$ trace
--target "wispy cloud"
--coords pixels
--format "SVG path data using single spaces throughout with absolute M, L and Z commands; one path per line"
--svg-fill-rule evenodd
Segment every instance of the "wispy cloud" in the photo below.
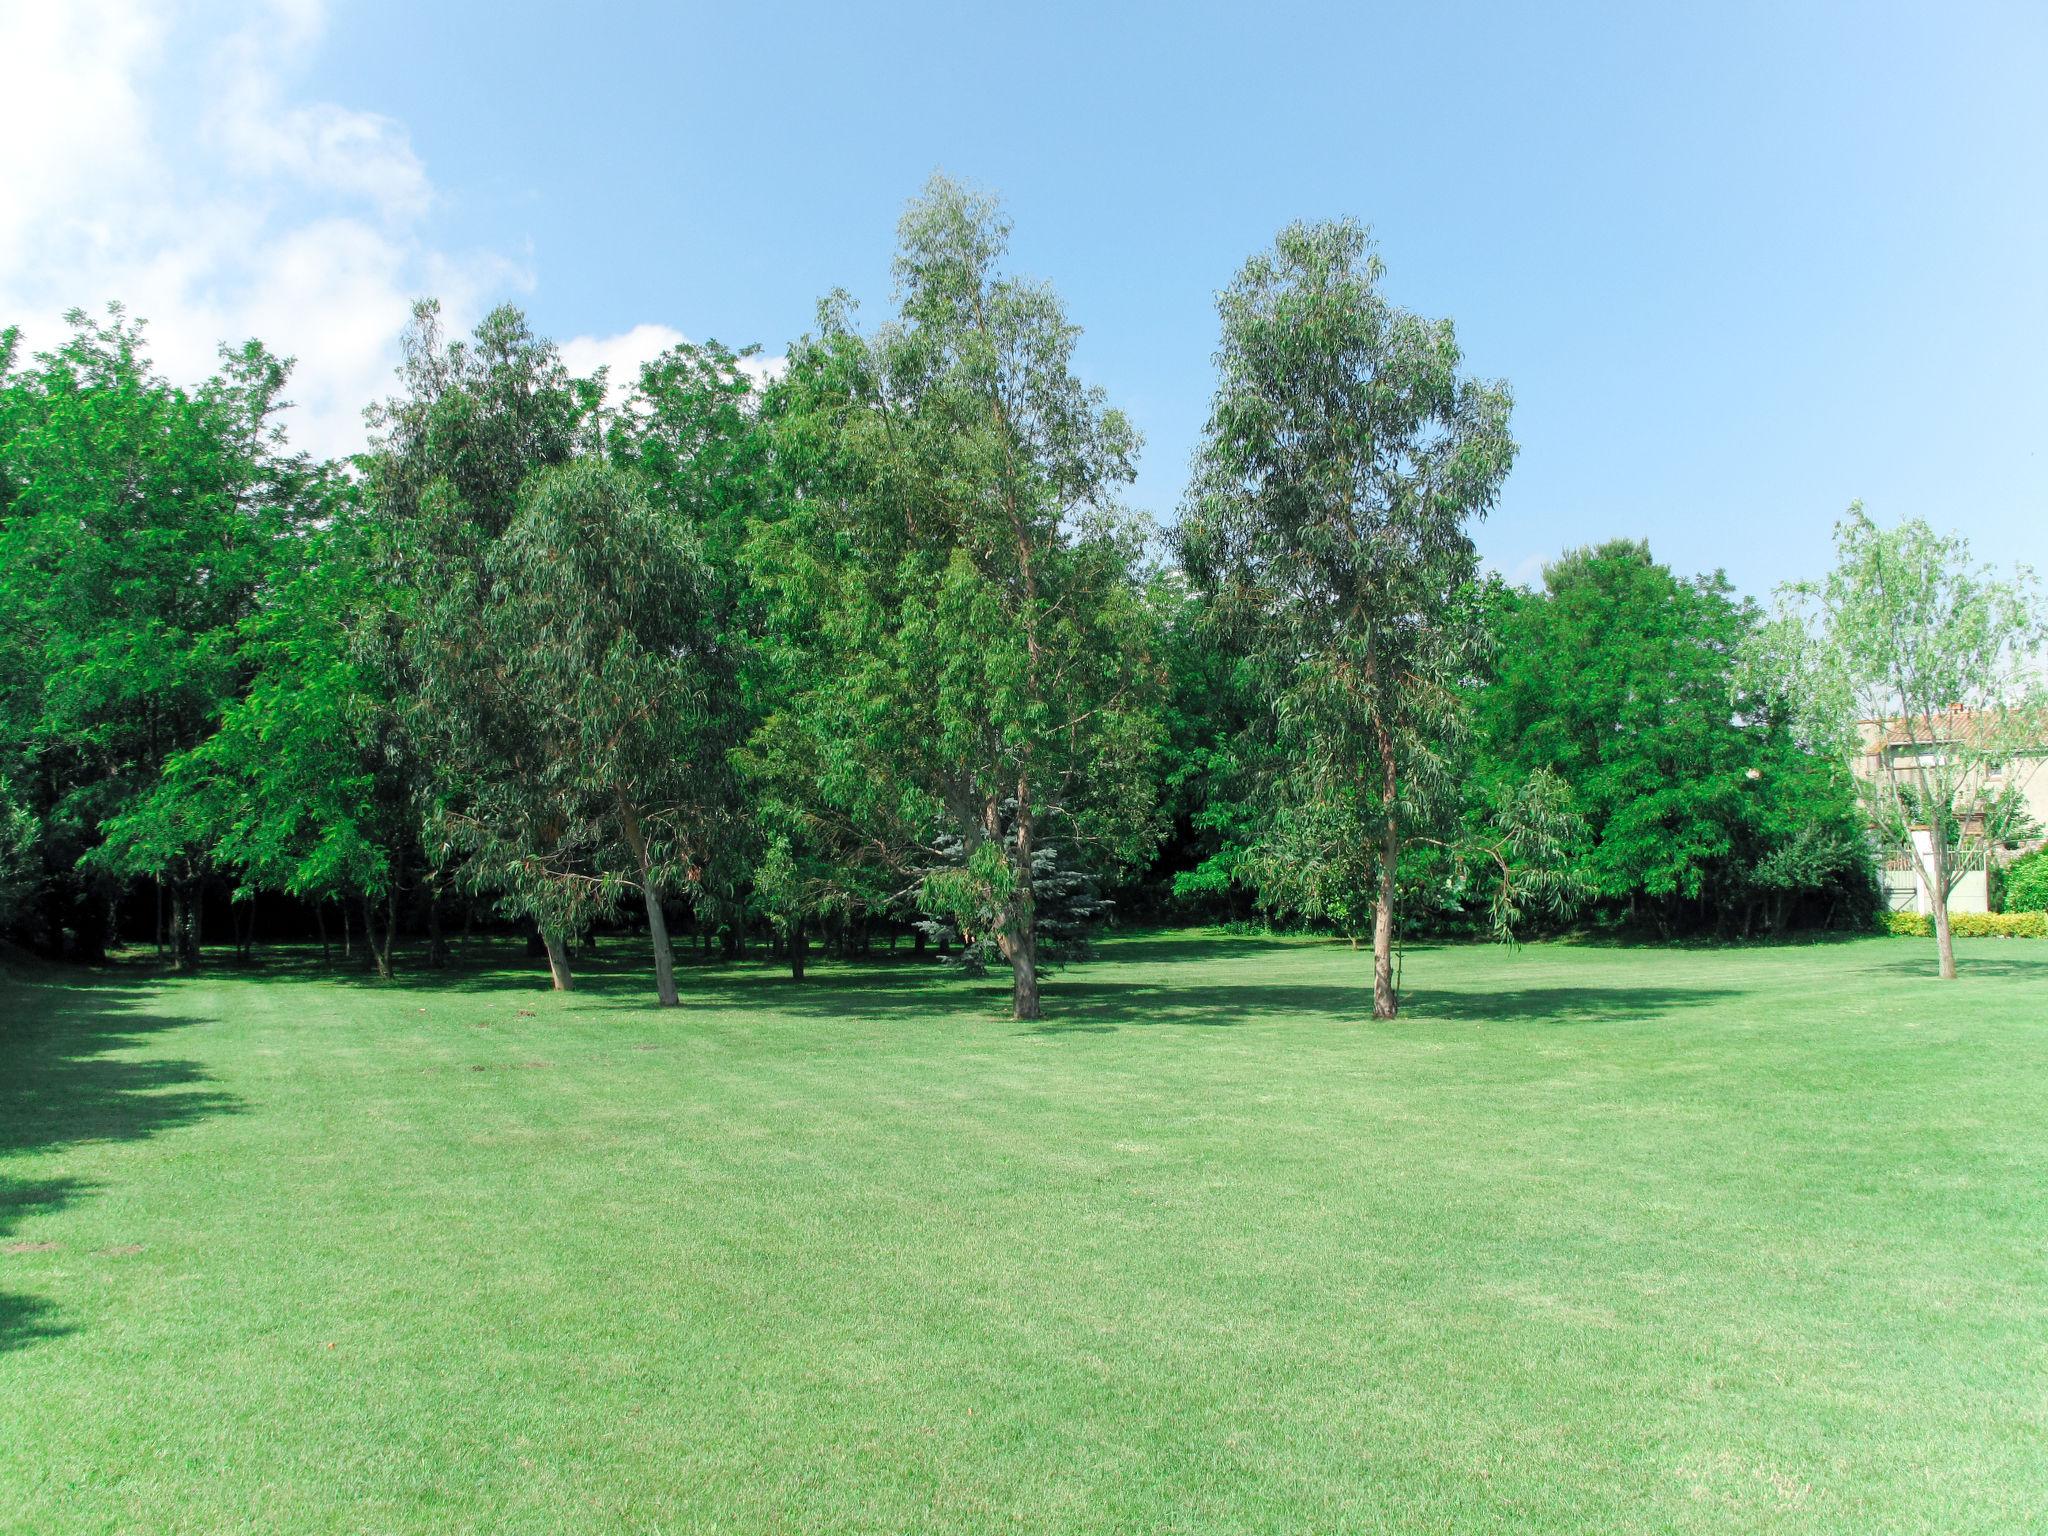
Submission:
M 403 124 L 378 114 L 303 96 L 298 83 L 325 30 L 321 0 L 275 0 L 201 12 L 143 0 L 0 0 L 0 58 L 6 59 L 10 122 L 0 152 L 0 323 L 21 323 L 32 348 L 57 341 L 65 309 L 118 300 L 149 321 L 153 353 L 170 376 L 191 381 L 212 370 L 218 345 L 255 336 L 296 359 L 294 440 L 320 453 L 344 452 L 362 445 L 361 407 L 386 391 L 412 297 L 435 292 L 460 324 L 497 296 L 532 286 L 523 262 L 502 252 L 442 250 L 429 236 L 436 190 Z M 195 96 L 208 104 L 195 115 L 177 104 Z

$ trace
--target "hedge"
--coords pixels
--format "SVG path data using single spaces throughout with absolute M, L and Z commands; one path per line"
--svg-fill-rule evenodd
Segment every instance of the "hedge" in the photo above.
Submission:
M 1998 913 L 1950 913 L 1951 933 L 1957 937 L 1993 937 L 2048 938 L 2048 913 L 2036 911 Z M 1932 916 L 1911 912 L 1896 911 L 1888 914 L 1886 924 L 1888 931 L 1897 936 L 1924 938 L 1933 936 Z

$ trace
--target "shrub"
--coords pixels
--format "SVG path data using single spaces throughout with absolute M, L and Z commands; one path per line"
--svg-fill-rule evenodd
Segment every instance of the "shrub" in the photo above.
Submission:
M 2010 914 L 2038 914 L 2048 910 L 2048 847 L 2013 861 L 2003 872 L 2003 910 Z
M 1950 922 L 1952 934 L 1957 937 L 1991 937 L 2048 938 L 2048 911 L 2018 911 L 2001 913 L 1952 913 Z M 1886 927 L 1892 935 L 1921 938 L 1932 937 L 1932 917 L 1914 912 L 1895 911 L 1887 914 Z

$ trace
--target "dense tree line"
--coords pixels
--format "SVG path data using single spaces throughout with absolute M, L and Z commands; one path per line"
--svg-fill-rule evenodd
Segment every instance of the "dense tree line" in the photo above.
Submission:
M 1350 223 L 1290 227 L 1222 294 L 1218 393 L 1187 500 L 1170 534 L 1123 505 L 1140 441 L 1127 419 L 1074 371 L 1077 330 L 1053 290 L 1007 270 L 1007 221 L 990 199 L 937 178 L 902 219 L 893 315 L 871 328 L 835 293 L 768 385 L 720 345 L 679 345 L 627 381 L 576 377 L 511 308 L 452 338 L 431 302 L 417 309 L 393 397 L 370 409 L 370 451 L 331 465 L 293 453 L 278 427 L 290 369 L 252 342 L 194 390 L 154 372 L 137 321 L 78 317 L 64 345 L 30 357 L 8 331 L 0 351 L 0 923 L 36 949 L 92 956 L 151 920 L 178 965 L 198 964 L 206 913 L 231 912 L 238 943 L 265 898 L 388 974 L 402 929 L 445 964 L 450 927 L 483 917 L 522 925 L 566 989 L 581 939 L 600 923 L 644 929 L 661 1002 L 678 1001 L 672 924 L 735 947 L 766 935 L 799 975 L 816 940 L 897 933 L 963 964 L 1008 966 L 1018 1018 L 1037 1016 L 1039 970 L 1113 909 L 1266 917 L 1372 940 L 1375 1011 L 1392 1014 L 1399 935 L 1575 921 L 1730 936 L 1868 920 L 1874 897 L 1864 829 L 1842 761 L 1799 735 L 1790 705 L 1742 661 L 1761 618 L 1716 576 L 1682 580 L 1633 543 L 1564 555 L 1532 592 L 1483 578 L 1472 537 L 1514 462 L 1507 387 L 1466 376 L 1452 327 L 1393 306 L 1364 230 Z

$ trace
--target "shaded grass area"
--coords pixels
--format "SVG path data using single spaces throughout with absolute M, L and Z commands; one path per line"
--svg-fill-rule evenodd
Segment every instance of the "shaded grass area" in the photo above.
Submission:
M 610 945 L 566 998 L 508 949 L 461 973 L 378 986 L 289 955 L 191 980 L 44 972 L 0 982 L 0 1530 L 2017 1531 L 2048 1526 L 2048 946 L 1963 942 L 1964 980 L 1944 988 L 1904 940 L 1745 951 L 1444 947 L 1409 954 L 1404 1018 L 1369 1021 L 1369 959 L 1339 946 L 1204 933 L 1130 935 L 1049 981 L 1042 1024 L 1007 1019 L 1007 987 L 901 961 L 820 968 L 800 987 L 763 964 L 691 969 L 682 1012 L 655 1011 L 637 949 Z

